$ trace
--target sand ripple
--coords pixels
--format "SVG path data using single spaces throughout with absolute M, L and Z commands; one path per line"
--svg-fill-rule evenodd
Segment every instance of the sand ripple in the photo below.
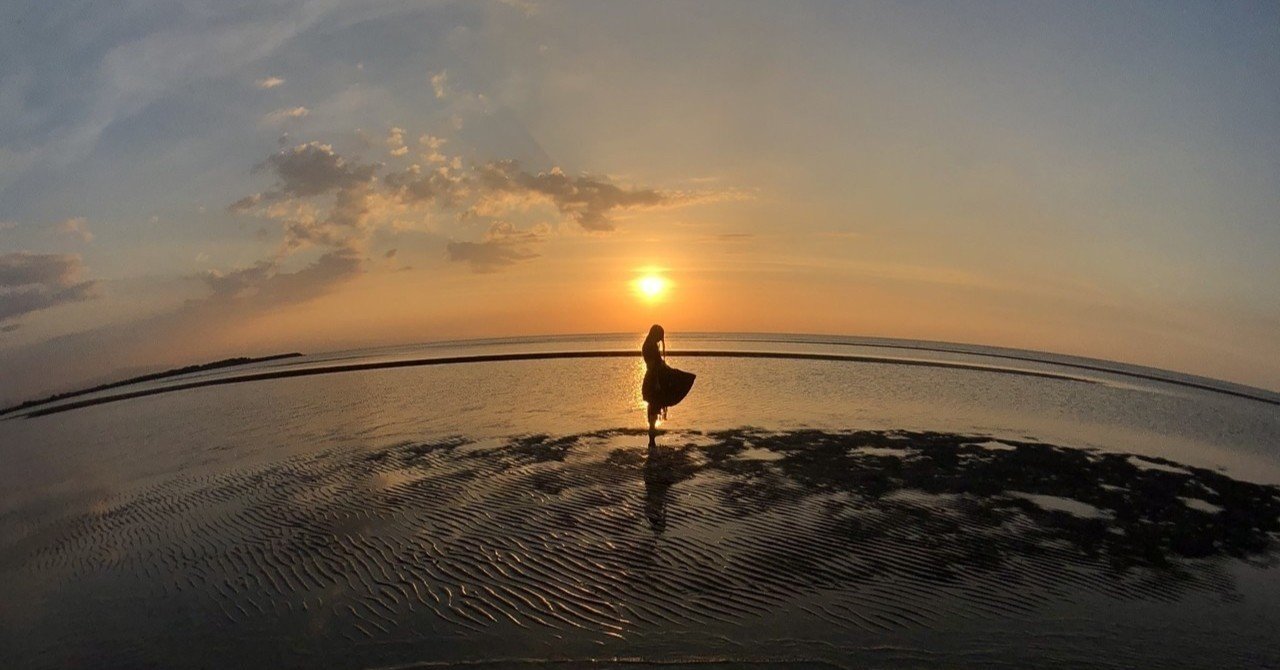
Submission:
M 196 633 L 228 653 L 256 647 L 255 662 L 292 664 L 310 654 L 350 653 L 352 658 L 486 658 L 486 639 L 570 655 L 623 642 L 708 639 L 720 652 L 742 644 L 743 630 L 785 630 L 793 642 L 807 632 L 833 640 L 871 640 L 899 630 L 947 630 L 975 620 L 1026 623 L 1065 600 L 1174 602 L 1198 592 L 1229 601 L 1240 598 L 1229 569 L 1233 561 L 1268 565 L 1280 525 L 1280 491 L 1179 464 L 1033 443 L 936 433 L 741 430 L 671 433 L 651 452 L 638 432 L 622 430 L 477 443 L 461 438 L 370 450 L 332 450 L 249 470 L 179 477 L 28 529 L 0 554 L 7 594 L 45 602 L 45 609 L 21 614 L 6 610 L 5 641 L 21 663 L 61 665 L 92 657 L 126 665 L 166 647 L 178 659 Z M 138 608 L 174 623 L 169 637 L 145 638 L 157 623 Z M 780 641 L 778 661 L 808 658 Z M 111 622 L 111 611 L 131 612 Z

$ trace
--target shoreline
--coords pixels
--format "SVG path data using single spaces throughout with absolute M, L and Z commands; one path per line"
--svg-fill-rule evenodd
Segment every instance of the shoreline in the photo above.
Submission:
M 34 418 L 112 402 L 210 386 L 328 374 L 400 368 L 475 363 L 572 359 L 633 358 L 641 356 L 639 351 L 582 351 L 578 352 L 543 352 L 457 356 L 343 364 L 267 372 L 196 381 L 93 398 L 22 412 L 15 412 L 6 418 Z M 950 361 L 932 361 L 873 356 L 793 352 L 731 351 L 716 350 L 669 351 L 671 357 L 740 358 L 876 363 L 981 371 L 1089 383 L 1096 381 L 1065 374 L 1024 370 Z M 1224 394 L 1276 405 L 1280 402 L 1268 398 L 1191 382 L 1185 382 L 1156 376 L 1092 366 L 1050 362 L 1049 364 L 1119 375 Z
M 52 394 L 42 398 L 28 400 L 0 409 L 0 417 L 43 405 L 110 389 L 186 375 L 219 370 L 240 366 L 304 356 L 300 351 L 259 357 L 234 357 L 201 364 L 195 364 L 137 376 L 80 389 Z

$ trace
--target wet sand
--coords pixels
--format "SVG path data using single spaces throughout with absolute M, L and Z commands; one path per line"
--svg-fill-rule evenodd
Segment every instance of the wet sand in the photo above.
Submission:
M 899 667 L 1254 666 L 1280 660 L 1268 614 L 1275 612 L 1274 566 L 1280 522 L 1280 490 L 1164 459 L 965 434 L 899 431 L 738 429 L 711 432 L 672 431 L 649 450 L 642 430 L 623 429 L 479 440 L 460 437 L 376 449 L 328 449 L 261 466 L 174 477 L 40 526 L 0 554 L 5 593 L 0 653 L 14 667 L 223 665 L 365 667 L 426 663 L 620 668 L 638 663 L 698 667 L 787 664 L 798 667 Z

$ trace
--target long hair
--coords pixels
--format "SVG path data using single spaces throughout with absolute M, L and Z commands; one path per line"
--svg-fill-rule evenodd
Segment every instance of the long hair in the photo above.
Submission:
M 646 338 L 646 343 L 658 341 L 662 342 L 665 349 L 665 332 L 662 326 L 655 323 L 651 328 Z

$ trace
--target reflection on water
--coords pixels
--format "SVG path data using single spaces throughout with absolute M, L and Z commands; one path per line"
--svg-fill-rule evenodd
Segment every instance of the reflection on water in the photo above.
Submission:
M 1230 634 L 1172 639 L 1156 650 L 1105 638 L 1112 613 L 1142 610 L 1151 626 L 1181 625 L 1179 608 L 1142 609 L 1146 604 L 1183 601 L 1228 618 L 1248 601 L 1239 579 L 1273 566 L 1280 521 L 1280 490 L 1168 460 L 953 433 L 850 430 L 670 432 L 648 450 L 643 429 L 612 429 L 565 435 L 527 435 L 483 444 L 464 438 L 408 442 L 373 451 L 333 448 L 261 466 L 174 477 L 32 529 L 0 552 L 0 602 L 32 606 L 0 605 L 0 654 L 22 666 L 62 666 L 89 658 L 108 665 L 201 665 L 190 650 L 216 647 L 243 664 L 368 666 L 391 662 L 633 655 L 662 660 L 696 657 L 768 660 L 784 647 L 789 658 L 886 661 L 891 650 L 927 634 L 936 649 L 951 631 L 1027 625 L 1045 630 L 1077 625 L 1076 634 L 1044 643 L 1062 661 L 1096 658 L 1109 643 L 1119 662 L 1180 661 L 1272 653 L 1264 616 L 1239 617 Z M 991 660 L 973 651 L 936 659 L 952 666 Z M 1251 612 L 1276 614 L 1276 601 L 1250 602 Z M 1006 641 L 1000 652 L 1017 653 L 1021 643 Z
M 669 503 L 669 491 L 672 485 L 690 478 L 698 471 L 689 456 L 688 447 L 674 450 L 649 444 L 643 470 L 643 476 L 645 488 L 645 514 L 653 531 L 659 533 L 666 529 L 666 508 Z

